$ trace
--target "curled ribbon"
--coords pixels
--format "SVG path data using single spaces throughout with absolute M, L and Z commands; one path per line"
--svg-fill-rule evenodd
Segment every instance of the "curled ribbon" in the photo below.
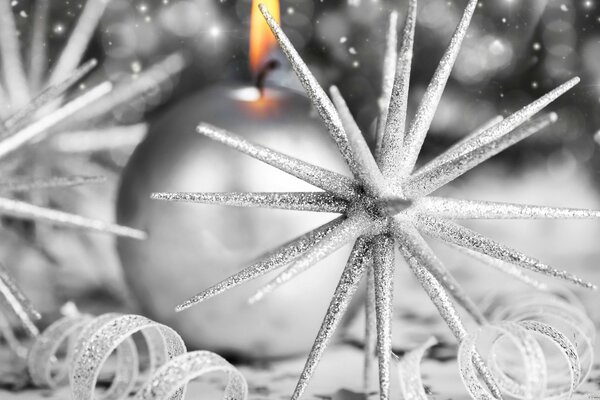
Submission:
M 474 353 L 487 354 L 485 361 L 497 385 L 503 393 L 517 399 L 539 399 L 554 400 L 569 399 L 591 371 L 593 363 L 593 344 L 596 336 L 593 322 L 587 317 L 579 300 L 569 292 L 562 291 L 555 293 L 512 295 L 509 301 L 498 297 L 487 306 L 491 322 L 470 333 L 459 346 L 458 361 L 461 377 L 471 397 L 475 399 L 496 399 L 481 382 L 473 359 Z M 433 337 L 396 361 L 400 379 L 402 398 L 406 400 L 428 400 L 421 378 L 420 363 L 426 351 L 437 343 Z
M 593 343 L 595 339 L 595 331 L 593 323 L 582 310 L 582 306 L 574 296 L 567 292 L 561 292 L 557 294 L 524 294 L 510 297 L 510 302 L 503 302 L 491 307 L 488 313 L 492 323 L 482 326 L 467 336 L 459 348 L 458 361 L 463 381 L 472 397 L 479 399 L 494 399 L 480 382 L 471 361 L 473 354 L 477 351 L 481 354 L 487 349 L 487 364 L 502 391 L 517 399 L 569 399 L 581 383 L 585 381 L 591 370 L 593 362 Z
M 137 400 L 178 400 L 183 399 L 187 385 L 190 381 L 208 373 L 219 372 L 225 373 L 229 376 L 224 398 L 232 400 L 246 400 L 248 392 L 246 380 L 237 369 L 217 354 L 206 351 L 187 352 L 183 340 L 173 329 L 138 315 L 107 314 L 94 318 L 84 315 L 64 317 L 47 328 L 35 341 L 28 354 L 28 367 L 33 382 L 36 386 L 54 388 L 69 380 L 73 400 L 122 400 L 135 391 Z M 101 393 L 95 393 L 100 373 L 109 358 L 114 352 L 117 361 L 109 388 Z M 149 358 L 146 375 L 139 374 L 141 364 L 138 349 L 132 336 L 139 332 L 145 341 Z M 65 356 L 59 361 L 59 353 Z

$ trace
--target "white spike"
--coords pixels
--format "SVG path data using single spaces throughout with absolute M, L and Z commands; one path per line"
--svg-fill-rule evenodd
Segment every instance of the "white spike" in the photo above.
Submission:
M 86 50 L 100 19 L 103 14 L 106 7 L 110 0 L 87 0 L 83 10 L 73 30 L 65 47 L 61 53 L 58 60 L 53 69 L 49 79 L 49 85 L 54 85 L 64 80 L 79 64 Z
M 0 142 L 0 158 L 4 157 L 8 154 L 18 149 L 22 146 L 36 138 L 43 137 L 49 129 L 68 117 L 110 92 L 112 88 L 112 83 L 106 82 L 97 86 L 48 115 L 32 123 L 13 135 L 1 141 Z

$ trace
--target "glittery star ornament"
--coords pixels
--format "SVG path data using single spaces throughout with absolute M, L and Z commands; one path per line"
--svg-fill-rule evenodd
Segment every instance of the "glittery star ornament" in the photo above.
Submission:
M 378 357 L 380 395 L 382 399 L 389 399 L 390 381 L 392 302 L 396 247 L 459 342 L 467 336 L 467 330 L 456 308 L 460 306 L 480 325 L 487 320 L 429 246 L 423 236 L 435 238 L 490 260 L 491 265 L 530 283 L 531 279 L 522 272 L 528 270 L 590 288 L 595 286 L 567 272 L 557 269 L 462 226 L 453 221 L 457 219 L 574 218 L 599 218 L 598 211 L 463 200 L 431 196 L 434 191 L 454 180 L 486 160 L 554 122 L 557 117 L 554 113 L 533 117 L 542 109 L 577 83 L 578 79 L 574 78 L 506 118 L 496 118 L 422 167 L 415 169 L 417 159 L 477 4 L 476 0 L 469 1 L 453 36 L 410 124 L 406 116 L 417 7 L 416 0 L 410 0 L 399 51 L 396 39 L 397 13 L 391 13 L 384 68 L 384 84 L 377 133 L 377 147 L 373 156 L 337 88 L 332 87 L 328 97 L 281 29 L 265 7 L 260 6 L 264 16 L 351 171 L 352 177 L 343 176 L 251 142 L 233 133 L 205 124 L 198 125 L 199 133 L 310 183 L 323 191 L 307 193 L 155 193 L 155 199 L 235 206 L 340 213 L 340 217 L 280 247 L 233 276 L 196 295 L 176 308 L 181 311 L 227 290 L 278 269 L 283 271 L 250 300 L 256 301 L 308 269 L 347 243 L 355 243 L 347 264 L 341 277 L 292 398 L 297 399 L 302 395 L 349 302 L 363 277 L 367 277 L 370 299 L 367 303 L 368 322 L 366 332 L 366 371 L 370 371 L 371 355 L 376 351 Z M 474 352 L 472 361 L 477 372 L 495 398 L 502 394 L 480 356 Z

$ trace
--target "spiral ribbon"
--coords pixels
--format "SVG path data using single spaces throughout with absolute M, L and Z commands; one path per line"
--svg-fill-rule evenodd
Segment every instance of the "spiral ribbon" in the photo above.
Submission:
M 39 336 L 30 349 L 28 357 L 28 367 L 33 383 L 38 387 L 55 388 L 69 380 L 73 400 L 119 400 L 127 398 L 134 392 L 137 400 L 179 400 L 184 398 L 187 385 L 190 381 L 209 373 L 218 372 L 227 374 L 228 383 L 225 389 L 225 400 L 246 400 L 248 393 L 247 382 L 241 373 L 223 358 L 214 353 L 206 351 L 187 352 L 182 338 L 172 329 L 142 316 L 111 313 L 94 318 L 87 315 L 67 316 L 52 324 Z M 109 388 L 102 392 L 96 392 L 99 376 L 109 358 L 114 352 L 116 364 Z M 145 340 L 149 359 L 146 374 L 140 374 L 141 361 L 137 345 L 132 337 L 138 332 Z
M 458 361 L 461 377 L 471 397 L 475 399 L 495 399 L 480 379 L 472 358 L 476 354 L 487 354 L 486 363 L 497 385 L 503 393 L 517 399 L 538 399 L 555 400 L 570 399 L 577 388 L 587 377 L 591 371 L 593 363 L 593 345 L 595 338 L 594 324 L 583 311 L 583 307 L 576 297 L 569 292 L 562 290 L 557 293 L 511 295 L 510 301 L 499 297 L 489 302 L 487 313 L 491 322 L 480 327 L 465 337 L 458 349 Z M 424 400 L 428 398 L 423 388 L 419 364 L 426 351 L 437 342 L 431 337 L 426 343 L 407 353 L 397 362 L 403 400 Z

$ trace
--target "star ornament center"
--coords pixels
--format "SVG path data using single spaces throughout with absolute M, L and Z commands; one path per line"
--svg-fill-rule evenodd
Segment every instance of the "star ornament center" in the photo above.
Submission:
M 477 324 L 486 324 L 486 318 L 430 247 L 425 237 L 441 240 L 536 288 L 545 286 L 526 272 L 534 272 L 592 289 L 594 285 L 568 272 L 551 266 L 456 223 L 460 219 L 530 219 L 599 218 L 600 212 L 591 210 L 466 200 L 432 196 L 434 192 L 493 156 L 553 123 L 557 118 L 555 113 L 539 114 L 541 110 L 578 83 L 578 78 L 572 79 L 505 118 L 496 117 L 420 168 L 415 168 L 417 159 L 478 2 L 470 0 L 411 122 L 407 124 L 407 108 L 417 8 L 417 0 L 410 0 L 401 39 L 397 40 L 397 13 L 391 13 L 383 72 L 383 84 L 375 150 L 371 151 L 338 89 L 333 86 L 327 95 L 282 30 L 264 6 L 260 8 L 267 22 L 348 166 L 351 177 L 334 172 L 249 141 L 231 132 L 203 123 L 198 126 L 197 132 L 309 183 L 322 191 L 277 193 L 153 193 L 153 199 L 242 207 L 260 207 L 301 211 L 339 213 L 339 217 L 279 247 L 234 275 L 195 295 L 176 308 L 180 311 L 276 270 L 281 272 L 249 301 L 257 301 L 305 271 L 346 244 L 353 243 L 352 250 L 292 397 L 301 397 L 361 280 L 366 277 L 368 283 L 367 310 L 369 314 L 365 341 L 366 371 L 370 371 L 372 356 L 377 353 L 380 399 L 389 399 L 392 346 L 393 277 L 396 266 L 395 255 L 397 249 L 456 338 L 461 343 L 468 333 L 456 307 L 462 308 Z M 477 372 L 493 397 L 501 398 L 500 390 L 480 357 L 475 353 L 472 361 Z

